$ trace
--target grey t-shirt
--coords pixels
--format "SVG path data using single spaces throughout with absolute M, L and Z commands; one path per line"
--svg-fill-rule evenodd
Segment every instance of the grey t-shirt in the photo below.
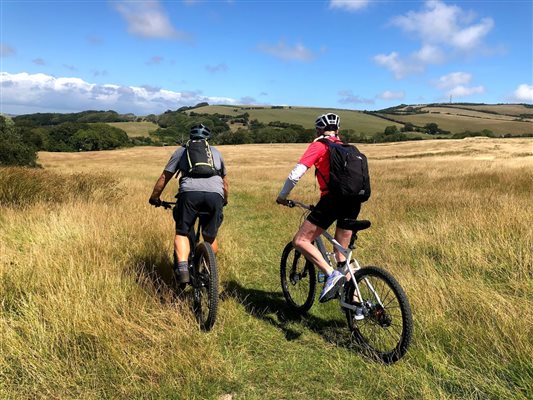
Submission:
M 216 175 L 206 178 L 194 178 L 183 175 L 183 172 L 188 170 L 188 166 L 187 157 L 182 157 L 185 152 L 185 147 L 180 147 L 173 153 L 164 170 L 172 173 L 182 172 L 180 180 L 179 189 L 180 192 L 196 191 L 211 192 L 217 193 L 224 197 L 223 186 L 223 177 L 226 176 L 226 170 L 222 156 L 218 150 L 214 147 L 210 146 L 213 157 L 214 166 L 220 173 L 220 175 Z

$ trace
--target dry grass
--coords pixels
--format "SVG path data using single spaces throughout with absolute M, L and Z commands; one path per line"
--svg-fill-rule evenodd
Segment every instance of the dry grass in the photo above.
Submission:
M 0 399 L 45 399 L 156 398 L 215 399 L 232 393 L 234 399 L 382 398 L 393 399 L 527 399 L 533 397 L 533 253 L 533 207 L 533 140 L 456 140 L 358 146 L 369 156 L 374 196 L 364 205 L 361 217 L 373 220 L 373 227 L 361 234 L 358 256 L 363 263 L 384 266 L 398 278 L 410 298 L 415 320 L 414 343 L 405 359 L 389 367 L 372 362 L 346 346 L 346 327 L 336 304 L 315 305 L 308 317 L 294 321 L 286 312 L 279 285 L 278 266 L 282 248 L 297 228 L 300 213 L 274 205 L 274 198 L 305 145 L 268 145 L 220 146 L 229 170 L 231 196 L 220 235 L 221 304 L 219 321 L 211 334 L 198 331 L 186 297 L 175 298 L 168 288 L 172 229 L 171 213 L 148 207 L 148 194 L 173 149 L 152 147 L 93 153 L 41 153 L 39 161 L 45 168 L 40 177 L 102 174 L 118 182 L 122 196 L 106 202 L 99 197 L 71 196 L 61 203 L 38 199 L 22 209 L 0 205 Z M 308 172 L 293 193 L 295 197 L 312 202 L 318 197 L 312 174 Z M 174 181 L 163 196 L 170 199 L 177 186 Z M 0 182 L 5 182 L 6 170 L 0 170 Z

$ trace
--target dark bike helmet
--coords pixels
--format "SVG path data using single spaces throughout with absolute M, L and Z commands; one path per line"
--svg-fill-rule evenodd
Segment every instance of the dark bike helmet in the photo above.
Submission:
M 202 124 L 197 124 L 199 125 L 194 125 L 190 130 L 190 138 L 193 139 L 209 139 L 211 135 L 211 132 L 209 128 Z
M 315 127 L 320 130 L 337 130 L 340 126 L 340 117 L 337 115 L 333 113 L 327 113 L 322 115 L 321 115 L 316 119 L 315 123 Z

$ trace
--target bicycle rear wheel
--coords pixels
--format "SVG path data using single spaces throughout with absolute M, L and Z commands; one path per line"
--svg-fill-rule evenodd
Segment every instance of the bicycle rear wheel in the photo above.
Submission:
M 208 331 L 212 328 L 216 320 L 218 304 L 218 275 L 216 259 L 210 243 L 202 242 L 197 245 L 195 251 L 193 269 L 193 306 L 196 317 L 200 325 L 201 329 Z
M 360 320 L 356 319 L 354 311 L 349 309 L 345 310 L 352 338 L 368 356 L 378 359 L 388 364 L 396 362 L 406 353 L 411 341 L 413 325 L 411 309 L 406 294 L 393 276 L 383 269 L 376 267 L 365 267 L 355 272 L 355 277 L 361 293 L 364 319 Z M 346 283 L 345 302 L 352 304 L 356 303 L 355 286 L 351 280 Z
M 283 294 L 289 306 L 295 311 L 299 313 L 305 313 L 310 309 L 314 301 L 316 286 L 316 275 L 314 265 L 310 262 L 299 252 L 293 246 L 291 241 L 285 247 L 283 251 L 280 266 L 280 275 Z

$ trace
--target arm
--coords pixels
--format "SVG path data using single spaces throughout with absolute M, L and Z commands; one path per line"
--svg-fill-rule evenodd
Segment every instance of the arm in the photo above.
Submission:
M 286 199 L 292 190 L 296 185 L 300 179 L 305 173 L 309 169 L 305 164 L 298 163 L 291 172 L 288 177 L 283 187 L 276 200 L 277 204 L 285 204 L 287 203 Z
M 228 188 L 228 183 L 227 176 L 224 176 L 223 178 L 223 182 L 224 200 L 224 201 L 225 206 L 228 202 L 228 193 L 229 195 Z
M 159 198 L 164 189 L 175 173 L 165 170 L 164 170 L 157 181 L 154 187 L 151 195 L 149 201 L 150 204 L 157 205 L 161 203 Z

